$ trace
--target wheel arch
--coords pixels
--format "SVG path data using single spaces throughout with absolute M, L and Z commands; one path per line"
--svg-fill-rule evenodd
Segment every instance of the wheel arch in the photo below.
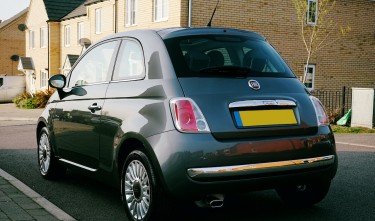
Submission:
M 127 156 L 134 150 L 139 150 L 145 153 L 146 155 L 149 159 L 152 165 L 155 170 L 159 183 L 163 186 L 163 190 L 166 190 L 166 185 L 163 176 L 161 168 L 158 160 L 155 154 L 153 149 L 146 139 L 139 134 L 130 132 L 125 135 L 122 140 L 121 144 L 118 146 L 116 160 L 117 174 L 120 178 L 121 177 L 121 173 L 122 167 L 125 161 Z

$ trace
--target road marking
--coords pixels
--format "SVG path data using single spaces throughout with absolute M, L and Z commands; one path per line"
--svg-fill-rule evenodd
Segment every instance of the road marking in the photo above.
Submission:
M 2 177 L 22 192 L 27 196 L 33 200 L 43 208 L 58 219 L 60 220 L 69 221 L 76 221 L 75 219 L 52 203 L 50 202 L 46 199 L 30 188 L 19 180 L 7 173 L 1 169 L 0 170 L 0 177 Z
M 349 145 L 354 146 L 364 147 L 371 148 L 375 148 L 375 146 L 368 145 L 358 144 L 350 143 L 342 142 L 338 142 L 336 141 L 337 144 Z

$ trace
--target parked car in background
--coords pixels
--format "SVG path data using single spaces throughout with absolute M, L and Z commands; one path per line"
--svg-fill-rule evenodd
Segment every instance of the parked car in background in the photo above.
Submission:
M 26 88 L 25 76 L 21 75 L 0 75 L 0 102 L 11 102 L 14 97 L 21 93 L 25 92 Z
M 221 28 L 170 28 L 158 30 L 142 30 L 120 33 L 107 37 L 91 46 L 78 60 L 67 77 L 55 74 L 49 81 L 50 86 L 57 89 L 39 120 L 37 128 L 38 160 L 41 175 L 46 178 L 54 178 L 65 174 L 66 168 L 78 169 L 93 175 L 104 181 L 110 181 L 120 188 L 124 207 L 130 220 L 163 220 L 154 218 L 164 211 L 166 199 L 173 198 L 195 201 L 198 206 L 223 207 L 225 194 L 275 188 L 283 200 L 291 205 L 306 206 L 318 203 L 326 196 L 337 168 L 337 157 L 334 137 L 322 104 L 310 94 L 271 45 L 259 34 L 241 30 Z

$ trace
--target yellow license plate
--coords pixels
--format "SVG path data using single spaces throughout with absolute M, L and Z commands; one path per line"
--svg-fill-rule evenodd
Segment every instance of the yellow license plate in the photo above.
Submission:
M 241 127 L 258 126 L 281 125 L 293 125 L 297 124 L 297 121 L 293 110 L 291 109 L 283 109 L 279 110 L 255 110 L 239 111 L 235 111 L 234 114 L 235 120 L 237 124 L 237 126 Z

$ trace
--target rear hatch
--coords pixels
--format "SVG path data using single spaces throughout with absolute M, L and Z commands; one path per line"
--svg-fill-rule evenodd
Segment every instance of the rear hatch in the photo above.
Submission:
M 255 137 L 280 136 L 293 136 L 315 134 L 318 130 L 316 117 L 314 108 L 304 88 L 296 78 L 280 78 L 260 77 L 238 78 L 178 78 L 186 97 L 192 98 L 198 105 L 206 119 L 212 134 L 217 139 L 237 139 Z M 258 81 L 260 86 L 260 90 L 254 90 L 249 85 L 249 81 Z
M 217 139 L 237 139 L 253 137 L 282 136 L 290 136 L 314 134 L 318 131 L 316 114 L 305 88 L 293 73 L 273 47 L 261 36 L 251 32 L 216 28 L 218 29 L 208 29 L 180 30 L 168 35 L 164 40 L 175 71 L 185 95 L 195 101 L 205 117 L 213 135 Z

